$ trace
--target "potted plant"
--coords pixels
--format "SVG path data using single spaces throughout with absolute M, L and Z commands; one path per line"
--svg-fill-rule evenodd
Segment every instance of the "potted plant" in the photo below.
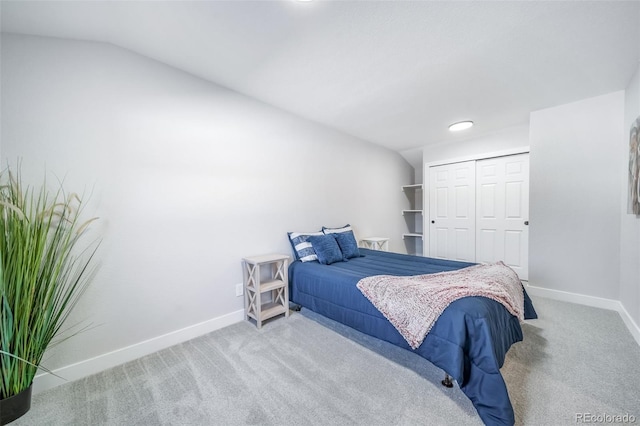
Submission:
M 92 263 L 98 244 L 91 244 L 82 250 L 78 244 L 88 226 L 96 217 L 81 224 L 82 200 L 74 193 L 66 194 L 61 183 L 56 191 L 49 191 L 45 181 L 40 189 L 23 187 L 18 164 L 17 175 L 13 174 L 8 168 L 0 174 L 0 426 L 11 422 L 28 411 L 31 403 L 31 389 L 34 378 L 47 348 L 69 337 L 78 331 L 72 328 L 63 332 L 60 328 L 87 287 L 93 272 Z

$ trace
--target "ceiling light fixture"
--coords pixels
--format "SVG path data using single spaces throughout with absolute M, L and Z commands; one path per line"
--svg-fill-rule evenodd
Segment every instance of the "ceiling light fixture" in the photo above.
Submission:
M 449 130 L 453 132 L 464 130 L 469 128 L 473 126 L 474 123 L 471 121 L 463 121 L 455 123 L 454 123 L 449 126 Z

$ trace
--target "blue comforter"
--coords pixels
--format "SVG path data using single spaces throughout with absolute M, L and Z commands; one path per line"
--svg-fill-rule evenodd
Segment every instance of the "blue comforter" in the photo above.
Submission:
M 364 256 L 328 265 L 322 265 L 317 262 L 293 262 L 289 269 L 290 293 L 291 301 L 329 318 L 349 326 L 359 331 L 415 352 L 452 376 L 473 404 L 484 423 L 488 425 L 513 425 L 515 420 L 505 383 L 500 372 L 507 352 L 511 345 L 522 340 L 523 336 L 519 321 L 498 302 L 482 297 L 466 297 L 453 302 L 441 315 L 421 345 L 414 351 L 391 323 L 378 311 L 356 287 L 357 282 L 366 276 L 379 275 L 407 276 L 456 270 L 473 264 L 386 252 L 360 249 Z M 525 319 L 538 318 L 525 290 Z

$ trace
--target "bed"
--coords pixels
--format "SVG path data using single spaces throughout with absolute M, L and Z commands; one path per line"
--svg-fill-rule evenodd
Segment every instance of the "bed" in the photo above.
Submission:
M 442 313 L 420 346 L 414 350 L 388 320 L 373 305 L 356 286 L 362 278 L 375 275 L 409 276 L 457 270 L 474 264 L 364 249 L 360 248 L 361 257 L 352 258 L 348 261 L 323 264 L 316 261 L 293 261 L 289 268 L 290 300 L 296 304 L 369 335 L 383 340 L 416 353 L 443 370 L 457 381 L 461 389 L 473 404 L 483 422 L 488 425 L 513 425 L 515 421 L 513 409 L 500 370 L 511 345 L 522 340 L 523 335 L 519 320 L 507 311 L 499 302 L 483 297 L 467 297 L 454 301 Z M 529 319 L 538 318 L 533 306 L 525 290 L 524 318 Z

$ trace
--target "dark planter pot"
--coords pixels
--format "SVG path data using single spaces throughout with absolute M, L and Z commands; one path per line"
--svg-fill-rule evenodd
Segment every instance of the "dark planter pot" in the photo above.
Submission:
M 5 399 L 0 399 L 0 425 L 5 425 L 17 419 L 29 411 L 31 404 L 32 386 L 29 386 L 28 388 L 13 396 Z

